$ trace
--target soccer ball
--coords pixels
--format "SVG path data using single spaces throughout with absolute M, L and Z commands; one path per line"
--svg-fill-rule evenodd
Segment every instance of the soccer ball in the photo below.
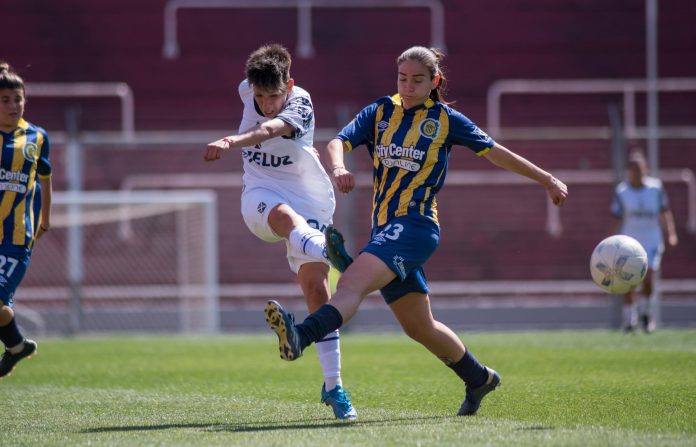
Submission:
M 625 235 L 615 235 L 602 240 L 595 248 L 590 259 L 590 270 L 593 281 L 604 290 L 611 294 L 625 294 L 638 285 L 645 277 L 647 270 L 647 253 L 640 243 L 633 238 Z

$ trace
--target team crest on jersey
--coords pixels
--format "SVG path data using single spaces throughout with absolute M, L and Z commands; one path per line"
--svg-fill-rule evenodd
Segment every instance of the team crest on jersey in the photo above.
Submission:
M 420 134 L 424 137 L 431 139 L 435 139 L 438 134 L 440 129 L 440 125 L 439 121 L 431 118 L 427 118 L 420 124 L 419 129 Z
M 23 154 L 26 160 L 32 162 L 32 163 L 36 161 L 38 154 L 38 149 L 35 143 L 26 143 L 23 148 Z

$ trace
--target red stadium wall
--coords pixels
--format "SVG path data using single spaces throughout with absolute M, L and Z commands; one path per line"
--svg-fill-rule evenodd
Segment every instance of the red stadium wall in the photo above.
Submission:
M 32 1 L 6 0 L 2 7 L 4 34 L 0 57 L 9 61 L 30 82 L 127 82 L 135 92 L 136 130 L 174 130 L 235 129 L 241 114 L 236 90 L 247 54 L 264 42 L 281 42 L 294 52 L 297 41 L 295 9 L 185 10 L 178 14 L 181 57 L 171 60 L 162 57 L 164 0 L 72 0 Z M 645 75 L 645 23 L 643 2 L 573 1 L 537 0 L 525 2 L 498 0 L 464 2 L 443 0 L 446 11 L 448 97 L 460 110 L 485 128 L 485 94 L 492 81 L 505 78 L 637 78 Z M 612 222 L 608 215 L 611 187 L 571 185 L 571 197 L 561 215 L 565 233 L 554 239 L 544 231 L 546 206 L 541 188 L 509 186 L 445 187 L 439 199 L 443 228 L 442 245 L 427 267 L 430 280 L 545 279 L 586 278 L 588 257 L 595 243 L 609 233 Z M 313 42 L 316 53 L 310 60 L 295 57 L 292 72 L 299 85 L 313 93 L 318 127 L 337 128 L 371 100 L 395 91 L 394 59 L 408 46 L 430 42 L 429 17 L 426 10 L 318 9 L 313 11 Z M 224 172 L 241 170 L 240 160 L 233 156 L 213 165 L 201 162 L 204 140 L 194 147 L 131 149 L 114 147 L 86 148 L 85 181 L 86 189 L 117 189 L 128 175 L 141 173 Z M 240 217 L 238 191 L 220 189 L 221 280 L 226 282 L 287 281 L 292 277 L 285 266 L 282 244 L 264 244 L 249 235 Z M 607 125 L 607 104 L 621 99 L 610 95 L 599 98 L 513 98 L 504 102 L 504 125 Z M 696 29 L 692 25 L 696 4 L 688 0 L 677 0 L 660 4 L 660 75 L 664 77 L 696 77 Z M 608 140 L 590 141 L 505 141 L 512 149 L 548 169 L 610 169 L 611 160 Z M 121 117 L 115 100 L 29 99 L 26 117 L 51 131 L 65 128 L 64 108 L 79 103 L 81 129 L 116 130 Z M 693 277 L 696 270 L 696 237 L 686 232 L 687 198 L 683 184 L 667 184 L 682 244 L 664 257 L 664 277 Z M 696 140 L 663 140 L 660 167 L 696 169 Z M 660 122 L 675 125 L 695 124 L 694 97 L 662 96 Z M 462 148 L 454 148 L 452 169 L 492 169 L 491 165 Z M 358 208 L 356 241 L 364 241 L 368 233 L 369 194 L 360 191 L 355 198 Z M 55 145 L 56 189 L 66 188 L 62 147 Z M 638 122 L 644 122 L 644 96 L 638 95 Z M 366 167 L 364 154 L 354 154 L 358 166 Z M 237 262 L 240 252 L 260 255 Z M 344 221 L 340 198 L 337 222 Z

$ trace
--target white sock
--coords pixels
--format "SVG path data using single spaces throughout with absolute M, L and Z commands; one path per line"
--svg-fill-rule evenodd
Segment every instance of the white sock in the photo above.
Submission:
M 325 253 L 326 247 L 324 234 L 320 231 L 311 227 L 306 224 L 301 224 L 293 228 L 288 238 L 291 245 L 297 252 L 303 253 L 321 262 L 325 261 L 327 259 Z
M 8 347 L 7 349 L 10 353 L 14 354 L 18 354 L 19 353 L 23 350 L 25 345 L 24 341 L 23 339 L 20 343 L 12 347 Z
M 340 345 L 339 330 L 333 332 L 328 334 L 320 341 L 316 343 L 316 348 L 323 373 L 326 391 L 330 391 L 338 385 L 342 385 L 341 376 L 341 362 Z
M 638 316 L 637 312 L 636 305 L 632 303 L 633 304 L 623 304 L 623 321 L 625 327 L 630 326 L 637 326 L 638 320 Z

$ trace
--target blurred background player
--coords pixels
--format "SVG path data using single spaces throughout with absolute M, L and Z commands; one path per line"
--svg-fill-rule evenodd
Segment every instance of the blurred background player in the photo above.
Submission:
M 640 316 L 640 323 L 646 332 L 651 332 L 656 328 L 653 315 L 655 284 L 655 277 L 660 268 L 661 260 L 664 250 L 663 231 L 666 235 L 669 246 L 673 247 L 677 245 L 678 239 L 666 192 L 661 181 L 657 178 L 647 176 L 647 162 L 644 155 L 638 150 L 633 150 L 628 157 L 627 179 L 617 185 L 611 207 L 611 214 L 619 220 L 616 232 L 633 237 L 641 243 L 648 255 L 648 270 L 641 286 L 641 298 L 636 300 L 637 290 L 632 290 L 625 295 L 622 314 L 622 328 L 628 332 L 637 330 Z
M 439 246 L 440 234 L 435 197 L 444 182 L 452 145 L 463 145 L 500 167 L 532 179 L 543 185 L 553 203 L 562 207 L 567 195 L 567 187 L 548 173 L 498 144 L 464 115 L 448 106 L 441 94 L 445 79 L 440 68 L 441 53 L 434 49 L 413 46 L 397 58 L 398 76 L 396 95 L 383 97 L 366 107 L 328 144 L 329 166 L 338 190 L 348 194 L 355 186 L 354 176 L 344 166 L 343 153 L 365 143 L 373 160 L 373 210 L 371 239 L 339 280 L 337 291 L 331 301 L 307 317 L 303 323 L 295 325 L 293 317 L 285 312 L 277 302 L 269 301 L 266 306 L 266 320 L 278 335 L 284 360 L 293 360 L 301 356 L 303 349 L 345 324 L 353 317 L 364 297 L 372 291 L 379 290 L 406 334 L 424 346 L 455 372 L 465 383 L 466 396 L 458 412 L 462 416 L 475 415 L 484 396 L 495 389 L 500 382 L 499 373 L 480 364 L 451 329 L 433 318 L 423 265 Z M 332 226 L 326 231 L 329 257 L 345 252 L 342 236 Z
M 41 128 L 24 120 L 23 115 L 26 102 L 24 82 L 18 74 L 13 71 L 7 63 L 0 61 L 0 142 L 2 150 L 0 157 L 0 212 L 2 220 L 0 227 L 0 298 L 2 302 L 0 309 L 0 339 L 6 348 L 0 361 L 0 378 L 10 374 L 19 360 L 30 357 L 37 352 L 37 344 L 23 336 L 18 328 L 13 309 L 13 297 L 28 268 L 34 242 L 50 229 L 50 210 L 52 189 L 51 176 L 51 165 L 49 161 L 49 141 L 46 132 Z
M 250 54 L 246 64 L 246 78 L 239 86 L 239 94 L 244 106 L 243 115 L 238 134 L 225 137 L 209 144 L 204 155 L 206 161 L 218 160 L 224 151 L 234 148 L 242 148 L 244 188 L 241 199 L 241 210 L 245 223 L 254 235 L 267 242 L 285 241 L 290 268 L 296 273 L 310 313 L 327 303 L 330 297 L 329 266 L 325 253 L 325 238 L 322 230 L 331 223 L 335 207 L 333 187 L 312 144 L 315 124 L 312 102 L 309 93 L 296 85 L 290 75 L 291 56 L 281 45 L 267 45 Z M 342 386 L 339 333 L 337 329 L 327 334 L 316 345 L 324 376 L 320 400 L 331 408 L 338 419 L 355 419 L 357 414 Z

